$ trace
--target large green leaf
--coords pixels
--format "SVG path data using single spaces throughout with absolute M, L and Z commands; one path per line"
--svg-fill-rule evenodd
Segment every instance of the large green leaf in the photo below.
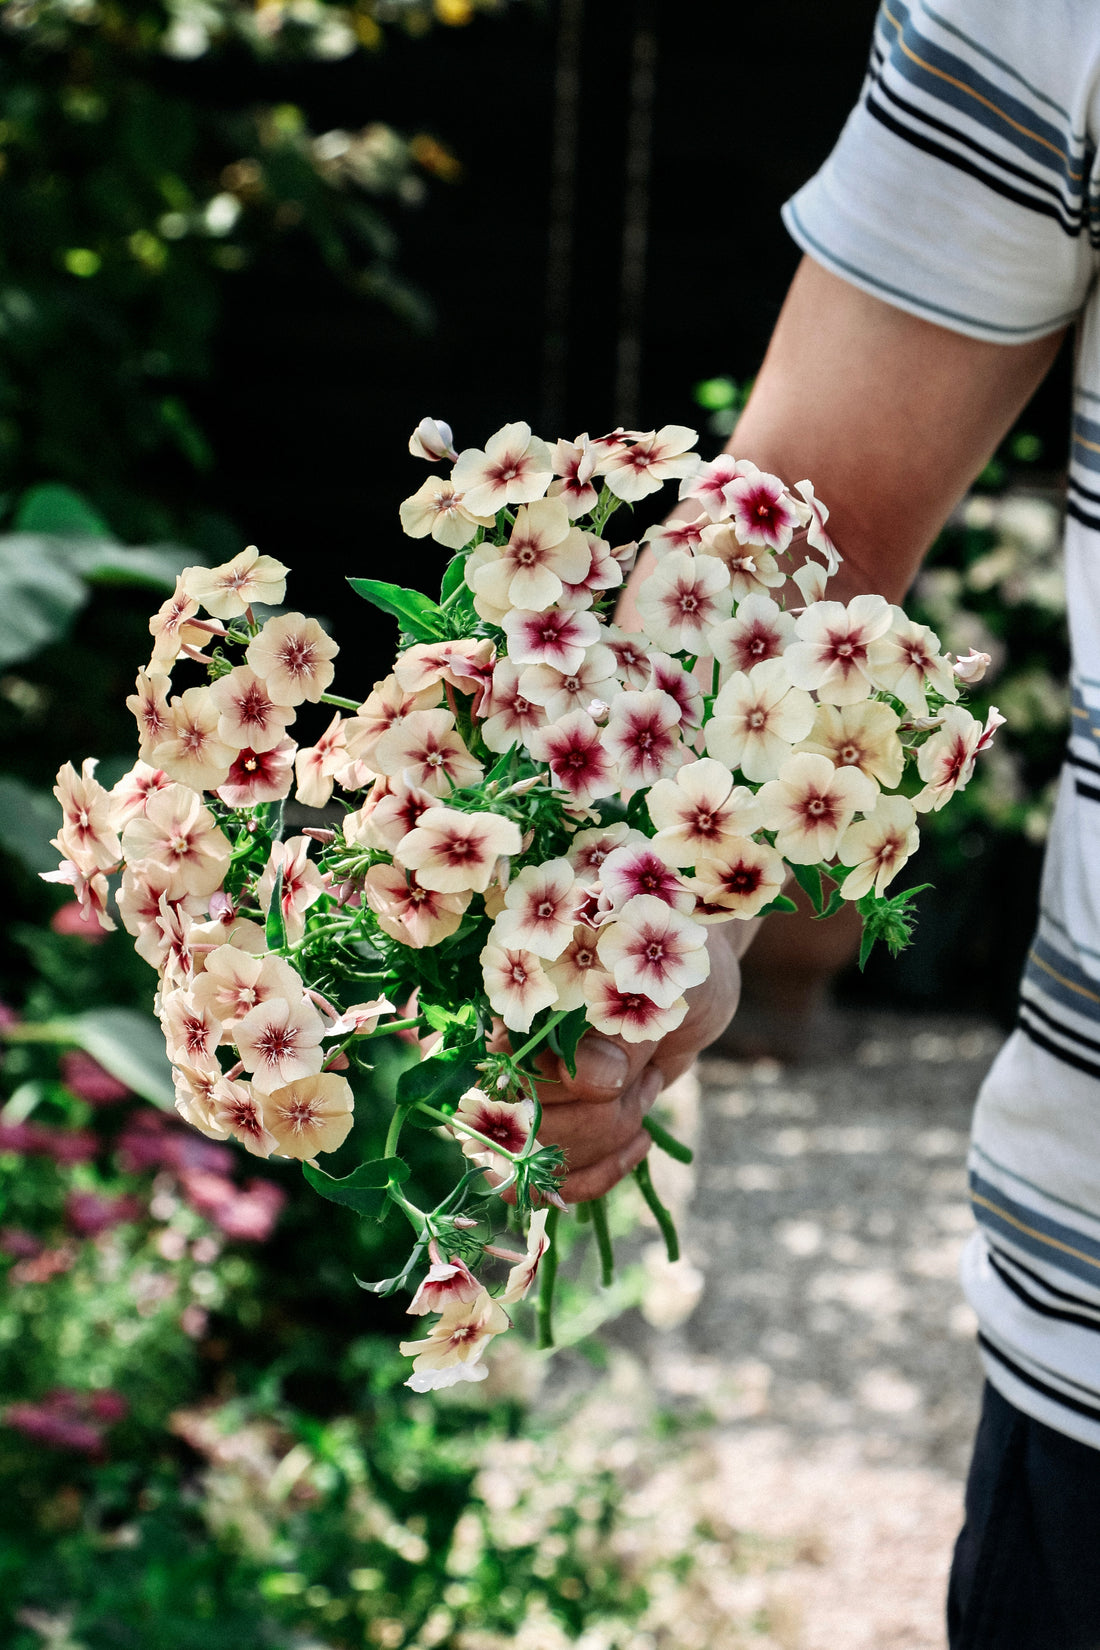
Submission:
M 174 1091 L 170 1065 L 160 1027 L 151 1016 L 123 1007 L 108 1007 L 86 1011 L 65 1023 L 72 1041 L 95 1059 L 110 1073 L 140 1096 L 167 1110 L 174 1107 Z
M 53 541 L 30 533 L 0 537 L 0 667 L 28 658 L 62 637 L 88 597 L 88 584 L 54 552 Z
M 17 532 L 51 535 L 74 535 L 109 540 L 115 538 L 109 526 L 80 494 L 63 483 L 44 483 L 33 487 L 23 494 L 15 514 L 14 524 Z
M 69 540 L 57 544 L 56 555 L 93 585 L 142 586 L 171 592 L 182 569 L 202 559 L 183 547 L 168 546 L 147 547 L 137 546 L 122 546 L 102 541 L 84 541 Z
M 57 869 L 58 852 L 50 846 L 49 840 L 58 830 L 61 817 L 57 801 L 47 792 L 34 789 L 16 777 L 0 776 L 0 847 L 22 862 L 34 874 Z
M 361 1215 L 378 1216 L 386 1204 L 390 1183 L 403 1183 L 409 1176 L 409 1166 L 400 1158 L 390 1157 L 370 1161 L 361 1165 L 348 1176 L 341 1178 L 331 1176 L 307 1163 L 303 1163 L 303 1173 L 310 1185 L 323 1196 L 329 1200 L 350 1208 Z
M 397 1082 L 396 1100 L 399 1107 L 411 1107 L 422 1101 L 445 1110 L 456 1105 L 464 1092 L 477 1084 L 479 1073 L 472 1061 L 451 1055 L 431 1057 L 405 1070 Z
M 418 591 L 370 579 L 349 578 L 348 583 L 355 592 L 377 607 L 397 618 L 403 630 L 418 640 L 432 640 L 444 634 L 439 605 Z

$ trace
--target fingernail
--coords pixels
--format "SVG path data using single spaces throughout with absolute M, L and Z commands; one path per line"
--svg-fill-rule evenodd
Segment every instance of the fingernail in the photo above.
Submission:
M 576 1060 L 577 1071 L 575 1080 L 578 1084 L 611 1090 L 621 1090 L 625 1085 L 629 1068 L 629 1060 L 625 1051 L 619 1046 L 606 1038 L 588 1033 L 578 1045 Z
M 639 1083 L 639 1100 L 642 1110 L 646 1112 L 654 1105 L 663 1088 L 663 1077 L 658 1069 L 651 1066 L 643 1074 Z

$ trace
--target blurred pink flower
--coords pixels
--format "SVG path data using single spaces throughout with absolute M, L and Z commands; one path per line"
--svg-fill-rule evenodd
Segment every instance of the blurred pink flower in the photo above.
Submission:
M 94 1192 L 72 1190 L 67 1195 L 65 1205 L 65 1222 L 70 1231 L 81 1237 L 95 1237 L 117 1225 L 141 1219 L 145 1212 L 143 1204 L 137 1197 L 130 1195 L 106 1197 Z
M 80 938 L 91 944 L 98 944 L 106 938 L 107 931 L 102 925 L 99 918 L 89 906 L 82 906 L 80 900 L 72 900 L 63 905 L 52 914 L 49 925 L 54 933 Z
M 94 1059 L 82 1050 L 76 1049 L 62 1053 L 59 1063 L 62 1080 L 74 1094 L 94 1105 L 110 1104 L 128 1098 L 132 1091 L 108 1072 Z

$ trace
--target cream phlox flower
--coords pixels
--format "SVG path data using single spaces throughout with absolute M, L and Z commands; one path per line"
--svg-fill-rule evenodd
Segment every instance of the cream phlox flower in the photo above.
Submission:
M 516 422 L 504 426 L 488 439 L 485 450 L 467 449 L 460 453 L 452 471 L 453 485 L 463 494 L 466 509 L 489 516 L 508 505 L 531 503 L 542 496 L 553 478 L 553 465 L 548 444 L 533 435 L 528 423 Z
M 667 425 L 656 431 L 620 440 L 597 460 L 597 467 L 610 491 L 624 502 L 635 502 L 659 490 L 666 480 L 694 474 L 701 464 L 698 455 L 690 451 L 698 438 L 697 432 L 684 426 Z
M 465 1305 L 477 1298 L 483 1287 L 460 1256 L 444 1261 L 436 1241 L 432 1240 L 429 1245 L 430 1266 L 406 1310 L 410 1315 L 423 1315 L 441 1312 L 451 1305 Z
M 582 578 L 577 581 L 562 579 L 562 592 L 557 602 L 561 606 L 575 609 L 591 607 L 595 599 L 610 590 L 621 586 L 631 559 L 624 553 L 632 550 L 636 552 L 636 545 L 613 548 L 592 533 L 585 531 L 583 535 L 589 556 L 588 567 Z
M 929 686 L 948 701 L 958 698 L 958 687 L 948 660 L 941 655 L 939 640 L 929 627 L 911 620 L 900 607 L 893 607 L 893 624 L 880 644 L 874 667 L 874 683 L 897 696 L 913 715 L 922 716 L 928 712 L 927 691 Z
M 480 1381 L 489 1373 L 481 1360 L 490 1339 L 511 1326 L 507 1313 L 483 1288 L 472 1302 L 447 1305 L 426 1339 L 418 1341 L 402 1341 L 399 1348 L 403 1354 L 414 1358 L 413 1373 L 405 1384 L 418 1392 L 436 1390 L 466 1381 Z
M 325 1028 L 320 1013 L 306 997 L 301 996 L 292 1001 L 281 997 L 273 997 L 251 1009 L 234 1027 L 234 1040 L 245 1068 L 251 1073 L 255 1089 L 267 1094 L 301 1078 L 319 1073 L 323 1060 L 321 1042 Z
M 690 728 L 696 727 L 701 723 L 703 714 L 703 693 L 697 679 L 670 655 L 660 652 L 650 654 L 651 676 L 649 688 L 661 691 L 673 698 L 679 707 L 682 724 Z
M 591 556 L 584 533 L 571 525 L 564 502 L 548 497 L 517 509 L 509 541 L 503 546 L 493 547 L 489 559 L 482 559 L 467 580 L 476 595 L 484 594 L 493 608 L 538 610 L 555 604 L 562 595 L 564 582 L 578 583 L 590 570 Z
M 394 666 L 394 674 L 401 689 L 407 695 L 423 694 L 443 681 L 462 692 L 476 696 L 491 678 L 495 655 L 495 646 L 488 638 L 467 638 L 438 643 L 416 643 L 399 655 Z M 408 708 L 431 708 L 426 703 Z
M 734 787 L 732 773 L 724 764 L 710 757 L 685 764 L 678 770 L 674 780 L 662 780 L 651 788 L 646 799 L 650 817 L 658 831 L 651 845 L 672 866 L 693 867 L 700 857 L 720 854 L 728 841 L 748 837 L 759 825 L 759 813 L 753 793 L 745 787 Z
M 738 538 L 742 544 L 762 547 L 777 552 L 786 550 L 796 529 L 802 525 L 801 509 L 789 495 L 778 477 L 763 472 L 736 478 L 724 486 L 726 513 L 733 522 Z
M 420 421 L 409 440 L 408 447 L 411 454 L 431 462 L 446 458 L 453 460 L 458 457 L 453 445 L 453 433 L 450 425 L 444 421 L 426 417 Z
M 295 1159 L 310 1159 L 319 1153 L 337 1150 L 350 1132 L 353 1120 L 353 1093 L 347 1080 L 337 1074 L 314 1071 L 262 1095 L 263 1124 L 276 1141 L 275 1150 L 279 1155 Z M 254 1077 L 255 1087 L 261 1086 Z
M 894 618 L 894 611 L 881 595 L 866 594 L 855 597 L 846 605 L 830 601 L 816 602 L 802 611 L 796 622 L 797 640 L 787 647 L 782 660 L 795 686 L 816 692 L 820 701 L 840 705 L 851 704 L 867 698 L 878 681 L 879 668 L 892 655 L 886 637 Z
M 212 1016 L 222 1027 L 221 1042 L 232 1042 L 234 1026 L 254 1008 L 275 999 L 295 1002 L 304 995 L 302 979 L 287 961 L 279 957 L 251 953 L 227 942 L 206 954 L 202 973 L 195 979 L 191 993 L 194 1003 Z
M 510 1030 L 527 1032 L 536 1013 L 556 1003 L 556 990 L 537 955 L 531 950 L 518 946 L 500 945 L 489 942 L 479 954 L 485 989 L 490 1003 Z
M 524 668 L 519 680 L 520 693 L 526 700 L 543 708 L 549 721 L 555 721 L 573 711 L 587 709 L 594 699 L 607 703 L 619 693 L 620 687 L 616 675 L 616 660 L 611 648 L 598 644 L 589 649 L 578 669 L 565 673 L 550 665 L 533 665 Z
M 412 871 L 406 872 L 396 865 L 377 864 L 368 869 L 363 888 L 364 899 L 376 915 L 380 927 L 393 938 L 414 949 L 434 946 L 457 931 L 472 897 L 470 890 L 446 893 L 426 888 Z
M 650 649 L 646 637 L 636 632 L 625 632 L 615 626 L 606 626 L 599 640 L 610 647 L 616 658 L 616 672 L 623 686 L 639 690 L 649 687 L 651 680 L 651 668 L 649 662 Z
M 699 901 L 694 912 L 694 920 L 705 925 L 730 918 L 747 919 L 754 917 L 781 892 L 786 875 L 786 866 L 780 853 L 766 843 L 743 838 L 727 840 L 714 854 L 701 857 L 696 864 L 694 886 Z
M 213 1114 L 213 1095 L 222 1074 L 213 1068 L 200 1070 L 177 1064 L 172 1071 L 176 1110 L 184 1120 L 208 1137 L 221 1140 L 227 1138 L 229 1131 L 216 1120 Z
M 58 773 L 54 794 L 62 809 L 63 819 L 59 834 L 53 844 L 64 857 L 72 861 L 86 877 L 115 868 L 122 855 L 122 847 L 115 826 L 115 810 L 111 794 L 95 779 L 96 759 L 86 758 L 79 777 L 71 763 L 65 763 Z
M 709 521 L 705 514 L 690 520 L 671 520 L 665 523 L 656 525 L 647 531 L 644 542 L 648 543 L 658 561 L 671 552 L 694 553 L 700 545 L 702 531 Z
M 964 788 L 972 775 L 977 754 L 983 739 L 983 726 L 967 711 L 958 705 L 949 705 L 944 708 L 940 730 L 932 735 L 919 749 L 917 755 L 917 770 L 925 786 L 912 801 L 918 813 L 940 810 L 956 790 Z
M 345 740 L 345 721 L 338 711 L 315 746 L 299 748 L 294 760 L 297 785 L 295 796 L 297 801 L 306 807 L 321 808 L 331 799 L 335 775 L 347 765 L 348 757 Z
M 776 831 L 775 848 L 792 864 L 813 864 L 834 857 L 840 839 L 856 812 L 868 813 L 874 807 L 877 791 L 874 781 L 856 767 L 836 767 L 823 755 L 804 753 L 793 755 L 780 768 L 779 777 L 763 785 L 757 795 L 763 828 Z
M 709 636 L 710 651 L 724 669 L 747 673 L 755 665 L 782 655 L 787 645 L 795 639 L 795 619 L 768 596 L 758 592 L 747 595 L 740 601 L 733 617 L 713 627 Z
M 39 878 L 48 882 L 71 886 L 85 918 L 95 920 L 104 932 L 115 931 L 116 925 L 107 913 L 108 884 L 105 876 L 101 871 L 86 876 L 73 861 L 65 858 L 55 871 L 39 872 Z
M 825 755 L 835 765 L 857 767 L 886 788 L 896 787 L 900 782 L 904 768 L 905 754 L 899 737 L 900 719 L 890 706 L 878 701 L 865 701 L 840 707 L 824 704 L 818 706 L 813 728 L 797 749 Z
M 643 833 L 627 825 L 624 820 L 604 826 L 599 826 L 577 832 L 571 840 L 567 857 L 579 878 L 589 878 L 600 874 L 604 862 L 615 849 L 625 846 L 648 846 L 648 840 Z
M 281 911 L 288 942 L 294 946 L 303 938 L 305 931 L 305 913 L 327 890 L 321 873 L 309 857 L 309 838 L 298 836 L 272 845 L 268 861 L 257 885 L 256 894 L 261 908 L 266 915 L 270 908 L 277 871 L 282 870 Z
M 816 550 L 826 558 L 826 576 L 831 577 L 836 574 L 842 559 L 833 541 L 824 528 L 830 512 L 823 502 L 816 498 L 812 484 L 806 479 L 795 484 L 794 492 L 801 496 L 809 515 L 807 541 L 810 547 Z
M 159 911 L 153 925 L 159 936 L 160 968 L 163 988 L 167 991 L 190 984 L 194 969 L 194 955 L 191 948 L 192 939 L 196 926 L 180 902 L 171 902 L 162 894 L 159 903 Z
M 220 711 L 209 687 L 196 686 L 170 701 L 170 726 L 167 736 L 153 748 L 153 761 L 168 773 L 172 780 L 198 790 L 214 790 L 226 780 L 238 747 L 228 744 L 219 737 Z
M 603 736 L 604 747 L 618 765 L 624 792 L 650 785 L 675 771 L 688 754 L 680 740 L 679 727 L 681 716 L 680 706 L 672 696 L 658 689 L 642 692 L 624 692 L 612 702 L 608 724 Z
M 809 735 L 817 708 L 809 693 L 790 684 L 785 655 L 754 666 L 749 672 L 736 672 L 721 688 L 706 728 L 706 746 L 708 754 L 725 764 L 731 771 L 740 770 L 752 783 L 773 779 L 795 744 Z
M 547 764 L 558 787 L 569 792 L 574 803 L 588 804 L 599 798 L 613 795 L 620 789 L 620 777 L 615 763 L 594 720 L 584 711 L 575 711 L 527 736 L 528 748 L 535 759 Z
M 574 871 L 566 859 L 555 859 L 536 866 L 527 866 L 510 881 L 505 897 L 505 909 L 494 922 L 491 938 L 498 945 L 527 948 L 542 958 L 552 960 L 559 956 L 572 937 L 576 900 Z
M 225 781 L 215 789 L 219 799 L 234 808 L 253 807 L 260 803 L 281 800 L 288 795 L 294 781 L 294 759 L 297 748 L 293 740 L 287 738 L 271 749 L 260 751 L 244 749 L 237 752 Z
M 548 1213 L 545 1208 L 533 1213 L 528 1230 L 527 1252 L 523 1259 L 510 1269 L 504 1290 L 498 1298 L 499 1304 L 505 1307 L 524 1299 L 535 1280 L 541 1260 L 550 1248 L 550 1240 L 545 1231 Z
M 399 508 L 400 523 L 406 535 L 413 538 L 422 538 L 430 535 L 437 542 L 452 550 L 461 549 L 473 539 L 479 528 L 493 527 L 495 516 L 479 515 L 467 506 L 463 494 L 456 489 L 453 480 L 434 475 L 428 477 L 417 491 L 402 502 Z
M 453 789 L 477 784 L 484 775 L 484 767 L 471 754 L 455 729 L 455 717 L 448 709 L 417 710 L 398 720 L 378 739 L 371 762 L 382 773 L 391 776 L 404 775 L 408 780 L 438 797 L 448 796 Z
M 194 791 L 183 785 L 172 784 L 150 796 L 143 815 L 133 818 L 122 831 L 122 849 L 129 866 L 136 868 L 139 861 L 153 860 L 168 876 L 165 892 L 170 901 L 189 895 L 208 896 L 221 886 L 230 858 L 230 844 Z
M 346 841 L 393 853 L 402 839 L 417 825 L 424 812 L 436 805 L 436 798 L 422 788 L 412 785 L 400 776 L 393 780 L 379 780 L 361 809 L 345 816 L 344 833 Z
M 992 661 L 991 655 L 971 648 L 966 656 L 959 655 L 951 666 L 952 672 L 956 680 L 967 685 L 973 685 L 982 680 Z
M 164 771 L 139 760 L 112 788 L 110 794 L 113 820 L 117 830 L 121 830 L 129 820 L 144 812 L 149 796 L 166 787 L 171 781 Z
M 697 499 L 703 506 L 710 521 L 718 521 L 728 514 L 726 489 L 733 481 L 760 474 L 757 467 L 747 461 L 739 460 L 729 453 L 721 453 L 713 460 L 702 465 L 697 473 L 682 482 L 679 491 L 679 499 Z
M 178 988 L 165 993 L 160 1000 L 159 1016 L 170 1061 L 174 1063 L 184 1063 L 197 1068 L 217 1067 L 216 1050 L 222 1035 L 222 1024 L 211 1012 L 209 1006 L 195 999 L 191 990 Z
M 246 659 L 253 672 L 264 681 L 273 700 L 278 704 L 294 706 L 304 701 L 318 702 L 331 683 L 335 672 L 331 662 L 339 650 L 317 621 L 294 611 L 268 620 L 246 649 Z
M 438 707 L 440 696 L 437 684 L 411 694 L 402 688 L 395 673 L 378 682 L 358 709 L 354 718 L 348 720 L 345 731 L 345 745 L 351 759 L 373 765 L 374 752 L 380 738 L 399 720 L 415 711 Z
M 295 718 L 295 711 L 290 707 L 274 704 L 266 684 L 246 665 L 236 667 L 213 683 L 208 691 L 219 712 L 217 733 L 220 740 L 234 749 L 247 747 L 255 751 L 270 750 L 283 739 L 287 727 Z
M 522 690 L 520 684 L 523 670 L 507 658 L 500 658 L 495 664 L 489 690 L 481 705 L 482 722 L 479 731 L 484 742 L 491 751 L 504 753 L 517 743 L 528 743 L 532 735 L 547 722 L 544 708 L 530 699 Z
M 422 887 L 444 893 L 485 892 L 501 855 L 515 856 L 521 849 L 521 833 L 516 822 L 488 812 L 464 812 L 444 807 L 432 807 L 422 815 L 416 827 L 401 840 L 395 854 L 401 865 L 415 871 Z
M 657 1041 L 681 1024 L 687 1013 L 687 1000 L 681 996 L 665 1007 L 660 1006 L 644 993 L 620 990 L 611 974 L 593 970 L 586 977 L 585 993 L 588 1019 L 594 1029 L 606 1035 L 620 1036 L 627 1042 Z
M 222 1135 L 234 1138 L 253 1155 L 267 1160 L 278 1149 L 278 1141 L 265 1124 L 262 1100 L 247 1082 L 229 1079 L 221 1075 L 210 1091 L 208 1110 L 210 1121 Z
M 797 586 L 802 596 L 804 604 L 808 606 L 823 600 L 829 576 L 828 568 L 815 560 L 809 559 L 791 573 L 791 577 Z
M 680 914 L 654 895 L 641 895 L 630 899 L 600 931 L 597 949 L 601 963 L 611 973 L 620 992 L 642 992 L 662 1008 L 667 1008 L 687 989 L 702 982 L 708 975 L 710 966 L 704 930 L 688 916 Z
M 730 611 L 729 576 L 723 564 L 712 556 L 695 557 L 685 551 L 669 551 L 657 564 L 654 570 L 638 589 L 636 603 L 646 635 L 662 649 L 698 655 L 705 650 L 709 628 L 727 617 Z
M 159 969 L 163 958 L 159 932 L 155 925 L 160 913 L 161 896 L 167 896 L 173 879 L 170 871 L 150 860 L 142 860 L 135 866 L 124 866 L 116 901 L 124 927 L 136 939 L 135 950 L 153 967 Z M 193 917 L 200 915 L 205 907 L 205 896 L 181 896 L 186 913 Z
M 653 896 L 679 912 L 691 912 L 695 901 L 687 885 L 655 850 L 648 840 L 640 842 L 628 842 L 612 850 L 603 861 L 600 874 L 603 907 L 617 913 L 633 898 L 643 895 Z
M 583 923 L 574 928 L 569 942 L 557 958 L 547 963 L 546 972 L 556 992 L 555 1009 L 570 1011 L 585 1005 L 585 980 L 590 970 L 604 971 L 597 952 L 598 929 Z
M 697 554 L 702 558 L 716 561 L 726 569 L 732 602 L 736 603 L 753 594 L 766 594 L 768 590 L 780 588 L 786 581 L 786 575 L 779 567 L 774 555 L 766 549 L 742 544 L 732 524 L 721 522 L 704 528 Z
M 139 737 L 139 754 L 142 762 L 150 763 L 156 746 L 172 732 L 172 718 L 168 703 L 166 678 L 140 671 L 137 676 L 135 694 L 128 696 L 125 703 L 136 719 Z
M 186 646 L 200 648 L 209 638 L 209 632 L 196 624 L 190 623 L 198 612 L 198 602 L 185 588 L 186 571 L 178 578 L 174 594 L 165 601 L 149 621 L 149 630 L 154 640 L 148 675 L 168 675 L 181 650 Z
M 551 608 L 541 612 L 516 609 L 506 615 L 502 624 L 508 638 L 508 655 L 518 665 L 547 664 L 568 673 L 580 668 L 588 649 L 604 639 L 598 619 L 589 612 L 564 608 Z
M 595 471 L 596 457 L 586 433 L 578 436 L 575 442 L 559 439 L 552 450 L 551 459 L 555 476 L 559 478 L 550 485 L 550 496 L 561 499 L 568 511 L 571 519 L 587 514 L 597 505 L 598 491 L 591 483 Z
M 382 1015 L 394 1012 L 393 1005 L 383 996 L 368 1002 L 353 1004 L 346 1008 L 328 1028 L 326 1037 L 362 1036 L 371 1035 L 377 1028 Z
M 225 620 L 241 616 L 256 602 L 271 606 L 279 606 L 284 598 L 288 568 L 270 556 L 260 554 L 256 546 L 249 546 L 228 562 L 213 568 L 195 566 L 185 569 L 181 577 L 183 588 L 213 616 Z
M 526 1146 L 534 1119 L 534 1107 L 528 1099 L 512 1102 L 490 1097 L 474 1086 L 463 1094 L 454 1113 L 455 1123 L 475 1130 L 506 1152 L 516 1155 L 522 1152 Z M 460 1126 L 453 1131 L 461 1142 L 463 1155 L 485 1167 L 504 1170 L 508 1161 L 487 1147 L 486 1143 L 465 1133 Z
M 839 858 L 843 865 L 854 867 L 839 888 L 843 897 L 852 900 L 861 899 L 872 887 L 879 896 L 917 848 L 919 840 L 915 809 L 911 801 L 901 796 L 887 796 L 881 798 L 871 814 L 847 828 L 840 841 Z

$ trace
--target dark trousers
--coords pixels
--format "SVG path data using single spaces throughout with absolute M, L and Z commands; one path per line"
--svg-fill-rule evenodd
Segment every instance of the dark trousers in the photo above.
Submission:
M 966 1492 L 966 1520 L 956 1546 L 948 1596 L 948 1633 L 951 1650 L 1100 1650 L 1100 1453 L 1022 1414 L 988 1384 Z

